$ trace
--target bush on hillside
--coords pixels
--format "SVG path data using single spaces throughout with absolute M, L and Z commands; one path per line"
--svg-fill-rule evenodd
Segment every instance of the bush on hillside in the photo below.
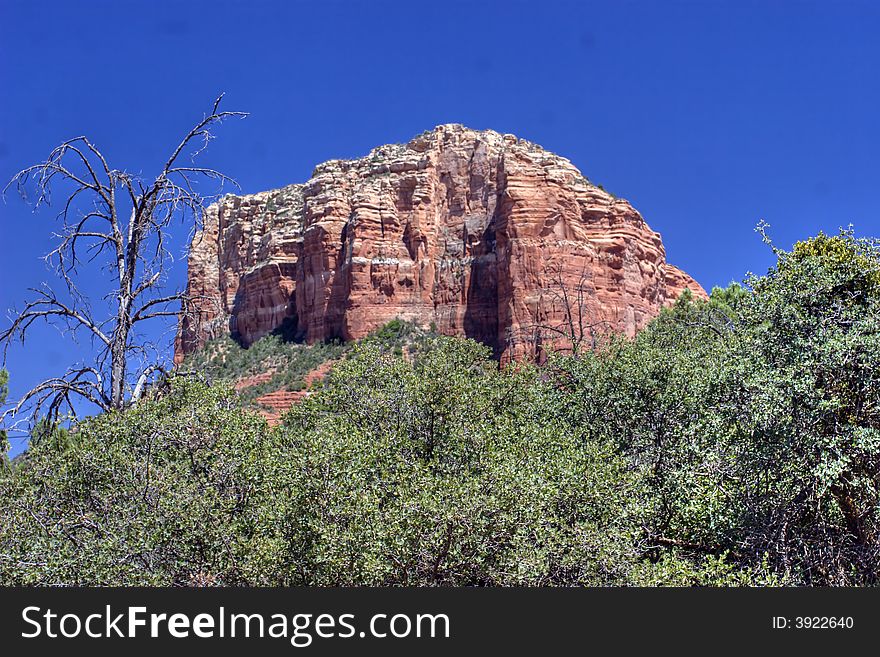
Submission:
M 217 342 L 190 361 L 228 381 L 278 360 L 296 373 L 331 354 L 338 360 L 328 379 L 272 429 L 229 389 L 179 377 L 131 409 L 85 420 L 66 432 L 50 426 L 26 457 L 0 468 L 0 582 L 7 584 L 428 585 L 877 585 L 880 549 L 880 247 L 843 232 L 799 242 L 790 252 L 776 250 L 777 262 L 766 274 L 714 292 L 705 303 L 685 295 L 633 339 L 611 338 L 594 353 L 552 357 L 548 365 L 499 368 L 487 348 L 469 340 L 438 337 L 397 321 L 357 345 L 288 345 L 271 335 L 245 351 Z

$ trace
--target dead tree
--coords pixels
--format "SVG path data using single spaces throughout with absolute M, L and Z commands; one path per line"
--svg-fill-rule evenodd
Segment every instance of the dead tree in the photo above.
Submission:
M 0 418 L 14 416 L 26 408 L 33 419 L 43 412 L 55 421 L 65 407 L 75 416 L 73 398 L 80 398 L 105 411 L 121 409 L 138 400 L 151 376 L 163 371 L 161 352 L 138 331 L 142 323 L 159 318 L 176 318 L 182 313 L 194 312 L 193 300 L 180 291 L 169 291 L 166 287 L 172 255 L 166 246 L 171 224 L 178 221 L 197 227 L 206 203 L 212 196 L 200 194 L 200 184 L 215 183 L 217 196 L 225 183 L 237 184 L 218 170 L 195 165 L 195 157 L 204 150 L 213 137 L 211 129 L 225 119 L 246 116 L 244 112 L 220 111 L 221 93 L 208 114 L 191 129 L 173 151 L 154 180 L 145 180 L 123 170 L 111 168 L 101 151 L 84 135 L 58 145 L 45 161 L 22 170 L 13 177 L 2 192 L 14 186 L 26 202 L 32 193 L 34 210 L 51 203 L 51 191 L 63 191 L 63 202 L 57 217 L 62 229 L 53 235 L 58 244 L 45 258 L 59 282 L 57 289 L 47 284 L 31 289 L 32 297 L 20 311 L 11 311 L 11 325 L 0 333 L 4 361 L 11 342 L 24 342 L 32 324 L 44 320 L 73 335 L 86 334 L 97 348 L 95 358 L 37 384 Z M 85 266 L 100 266 L 109 274 L 110 288 L 102 299 L 90 299 L 78 288 L 79 269 Z
M 589 301 L 595 298 L 595 290 L 591 283 L 590 273 L 584 264 L 576 281 L 566 282 L 562 265 L 558 263 L 549 269 L 549 283 L 542 291 L 541 297 L 535 309 L 532 323 L 521 326 L 517 334 L 508 335 L 509 347 L 514 343 L 531 343 L 534 358 L 539 361 L 545 356 L 547 347 L 577 356 L 585 350 L 595 349 L 600 335 L 610 330 L 609 322 L 595 319 Z

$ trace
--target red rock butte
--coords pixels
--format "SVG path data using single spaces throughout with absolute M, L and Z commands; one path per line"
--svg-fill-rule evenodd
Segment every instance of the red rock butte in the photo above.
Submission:
M 318 166 L 309 182 L 251 195 L 229 195 L 206 209 L 202 229 L 194 236 L 189 256 L 188 290 L 196 311 L 181 319 L 175 347 L 176 362 L 211 338 L 229 334 L 247 345 L 285 324 L 306 341 L 359 339 L 397 317 L 446 334 L 476 339 L 492 347 L 501 359 L 529 357 L 548 347 L 569 348 L 573 337 L 615 331 L 631 336 L 687 288 L 703 299 L 706 292 L 686 273 L 667 263 L 661 238 L 629 203 L 592 184 L 568 160 L 512 135 L 444 124 L 402 145 L 380 146 L 361 159 L 328 161 Z

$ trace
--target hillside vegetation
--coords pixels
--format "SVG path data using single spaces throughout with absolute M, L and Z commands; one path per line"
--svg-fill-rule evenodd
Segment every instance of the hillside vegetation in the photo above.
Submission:
M 190 585 L 876 585 L 880 560 L 880 246 L 844 232 L 799 242 L 790 252 L 777 250 L 777 263 L 765 274 L 714 292 L 706 303 L 684 296 L 633 339 L 610 338 L 593 353 L 554 356 L 540 368 L 524 363 L 500 369 L 487 348 L 473 341 L 436 336 L 398 322 L 361 344 L 304 346 L 269 337 L 244 351 L 232 343 L 214 343 L 184 366 L 207 373 L 210 382 L 180 376 L 129 411 L 105 413 L 66 432 L 47 432 L 22 461 L 5 464 L 0 475 L 0 582 L 5 584 Z M 239 378 L 276 368 L 275 384 L 296 386 L 315 363 L 338 360 L 327 378 L 271 428 L 230 385 Z
M 196 375 L 206 383 L 226 383 L 237 387 L 243 404 L 254 406 L 260 396 L 277 391 L 299 391 L 309 387 L 309 375 L 325 364 L 335 361 L 350 352 L 355 344 L 336 341 L 308 344 L 293 340 L 283 327 L 246 348 L 227 336 L 208 341 L 199 351 L 187 356 L 178 371 Z M 396 318 L 363 340 L 378 346 L 384 352 L 390 352 L 398 356 L 411 357 L 430 348 L 431 339 L 439 335 L 432 329 L 426 329 Z

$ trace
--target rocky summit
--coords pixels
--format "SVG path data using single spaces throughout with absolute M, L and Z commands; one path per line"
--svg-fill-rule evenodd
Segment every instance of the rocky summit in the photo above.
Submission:
M 565 348 L 576 338 L 612 331 L 632 335 L 687 288 L 699 298 L 706 292 L 687 274 L 667 262 L 661 239 L 630 204 L 593 184 L 568 160 L 512 135 L 444 124 L 403 144 L 380 146 L 358 160 L 332 160 L 318 166 L 309 182 L 251 195 L 229 195 L 206 209 L 202 229 L 194 236 L 189 257 L 188 290 L 197 311 L 181 318 L 175 348 L 176 362 L 214 336 L 231 335 L 246 345 L 281 327 L 309 343 L 327 339 L 358 340 L 394 318 L 405 320 L 448 334 L 473 338 L 491 346 L 501 359 L 531 357 L 550 346 Z

